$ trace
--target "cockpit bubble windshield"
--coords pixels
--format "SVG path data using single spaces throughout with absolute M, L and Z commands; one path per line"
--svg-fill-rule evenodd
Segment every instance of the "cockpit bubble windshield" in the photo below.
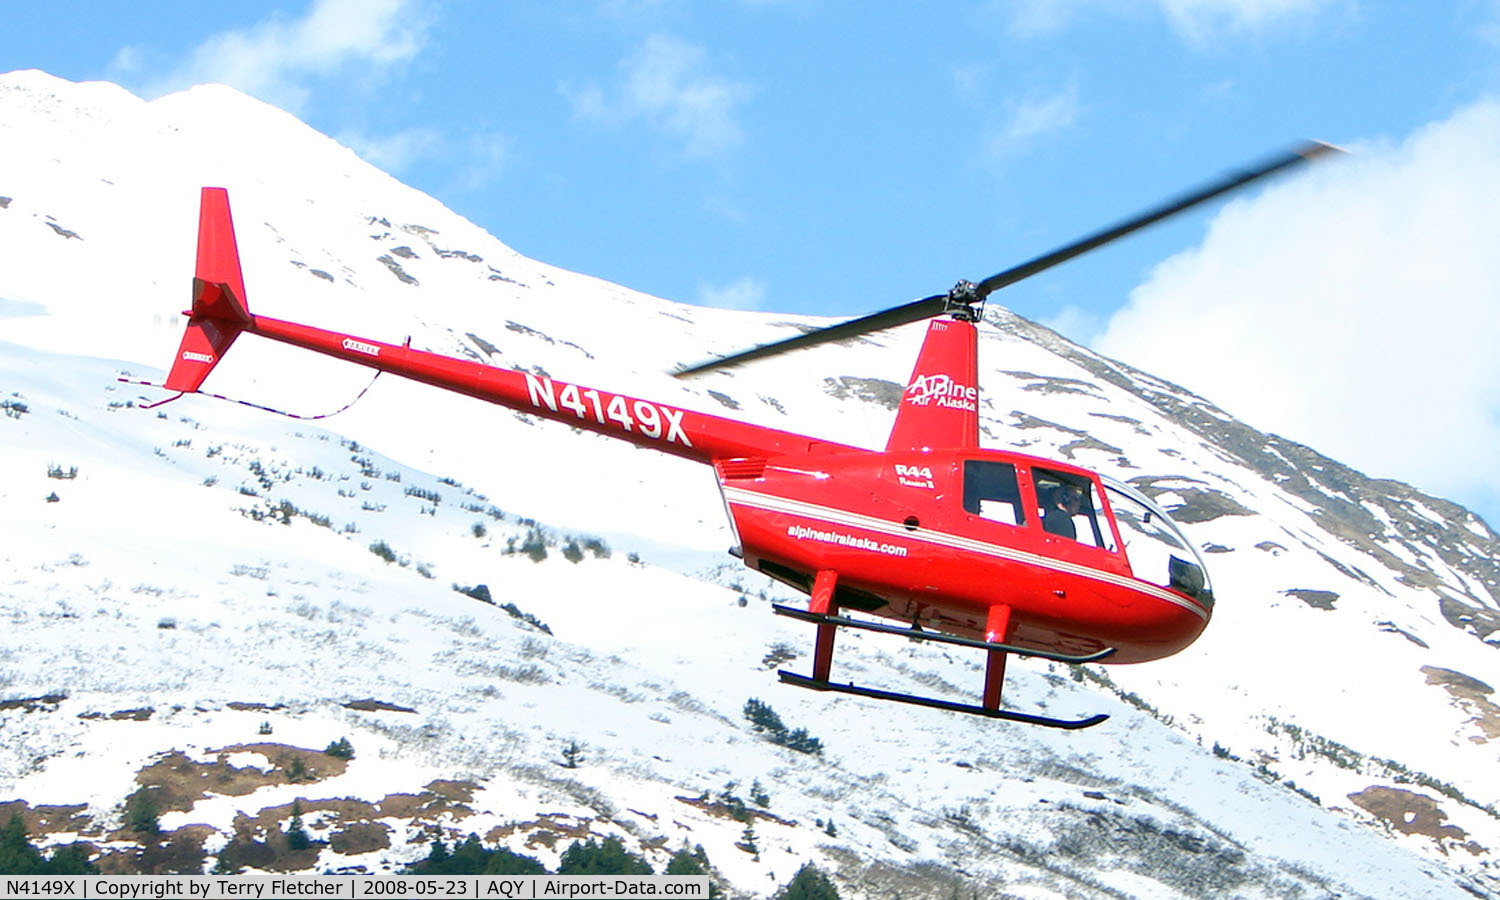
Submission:
M 1104 479 L 1103 484 L 1123 541 L 1127 558 L 1136 577 L 1180 592 L 1212 606 L 1214 600 L 1205 565 L 1201 557 L 1173 520 L 1159 507 L 1134 488 L 1112 479 Z

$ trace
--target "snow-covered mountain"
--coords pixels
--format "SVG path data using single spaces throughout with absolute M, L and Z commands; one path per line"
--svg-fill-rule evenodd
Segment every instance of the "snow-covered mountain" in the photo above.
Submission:
M 767 897 L 808 860 L 831 872 L 846 897 L 1500 897 L 1499 707 L 1500 537 L 1474 514 L 1397 482 L 1370 479 L 1303 446 L 1250 429 L 1207 401 L 991 305 L 981 345 L 985 442 L 1065 458 L 1135 483 L 1170 508 L 1208 555 L 1219 603 L 1207 633 L 1182 655 L 1140 667 L 1012 665 L 1006 699 L 1020 707 L 1113 717 L 1085 733 L 1058 733 L 779 687 L 775 668 L 808 666 L 809 630 L 769 614 L 789 593 L 723 554 L 732 539 L 707 469 L 385 376 L 339 417 L 308 423 L 200 396 L 145 410 L 165 394 L 115 379 L 159 381 L 181 335 L 200 185 L 230 189 L 253 311 L 517 368 L 865 446 L 882 445 L 922 330 L 907 329 L 683 383 L 663 374 L 674 365 L 787 334 L 818 320 L 682 306 L 532 261 L 288 115 L 223 87 L 204 86 L 148 103 L 115 86 L 18 71 L 0 79 L 0 611 L 0 815 L 18 811 L 46 844 L 89 841 L 105 869 L 236 867 L 388 870 L 426 854 L 429 840 L 474 834 L 550 864 L 574 838 L 616 836 L 659 866 L 679 848 L 699 846 L 732 893 Z M 300 415 L 336 410 L 371 381 L 367 371 L 244 337 L 206 388 Z M 859 683 L 964 696 L 980 682 L 980 658 L 883 636 L 848 635 L 835 666 Z M 741 712 L 754 697 L 823 742 L 818 755 L 767 742 Z M 125 799 L 145 786 L 160 800 L 162 836 L 152 842 L 123 827 Z M 277 843 L 296 802 L 318 844 L 297 854 Z M 341 737 L 355 748 L 349 761 L 320 752 Z

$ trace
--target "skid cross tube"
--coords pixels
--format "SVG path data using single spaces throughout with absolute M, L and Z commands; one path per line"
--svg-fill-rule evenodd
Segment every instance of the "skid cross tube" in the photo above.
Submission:
M 844 616 L 822 615 L 779 604 L 773 606 L 774 613 L 809 622 L 855 628 L 916 639 L 944 643 L 990 651 L 1001 651 L 1025 657 L 1033 657 L 1075 665 L 1099 661 L 1116 653 L 1115 648 L 1106 648 L 1095 653 L 1081 656 L 1068 655 L 1010 645 L 960 637 L 939 632 L 922 631 L 909 627 L 888 625 L 855 619 Z
M 778 673 L 783 683 L 814 690 L 846 693 L 875 699 L 892 701 L 1028 724 L 1068 730 L 1075 730 L 1095 726 L 1110 717 L 1106 714 L 1098 714 L 1081 720 L 1066 720 L 949 701 L 915 695 L 816 680 L 781 669 Z

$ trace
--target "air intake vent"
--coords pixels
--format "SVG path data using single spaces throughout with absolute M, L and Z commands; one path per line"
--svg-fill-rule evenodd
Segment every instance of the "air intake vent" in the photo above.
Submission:
M 766 458 L 742 458 L 740 459 L 721 460 L 715 464 L 722 481 L 756 479 L 762 477 L 766 467 Z

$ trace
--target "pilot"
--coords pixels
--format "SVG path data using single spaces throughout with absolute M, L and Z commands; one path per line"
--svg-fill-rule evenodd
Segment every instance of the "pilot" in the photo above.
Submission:
M 1053 489 L 1049 502 L 1043 511 L 1042 526 L 1046 532 L 1073 540 L 1077 540 L 1076 527 L 1073 521 L 1073 516 L 1077 515 L 1082 505 L 1082 495 L 1076 487 L 1065 484 Z

